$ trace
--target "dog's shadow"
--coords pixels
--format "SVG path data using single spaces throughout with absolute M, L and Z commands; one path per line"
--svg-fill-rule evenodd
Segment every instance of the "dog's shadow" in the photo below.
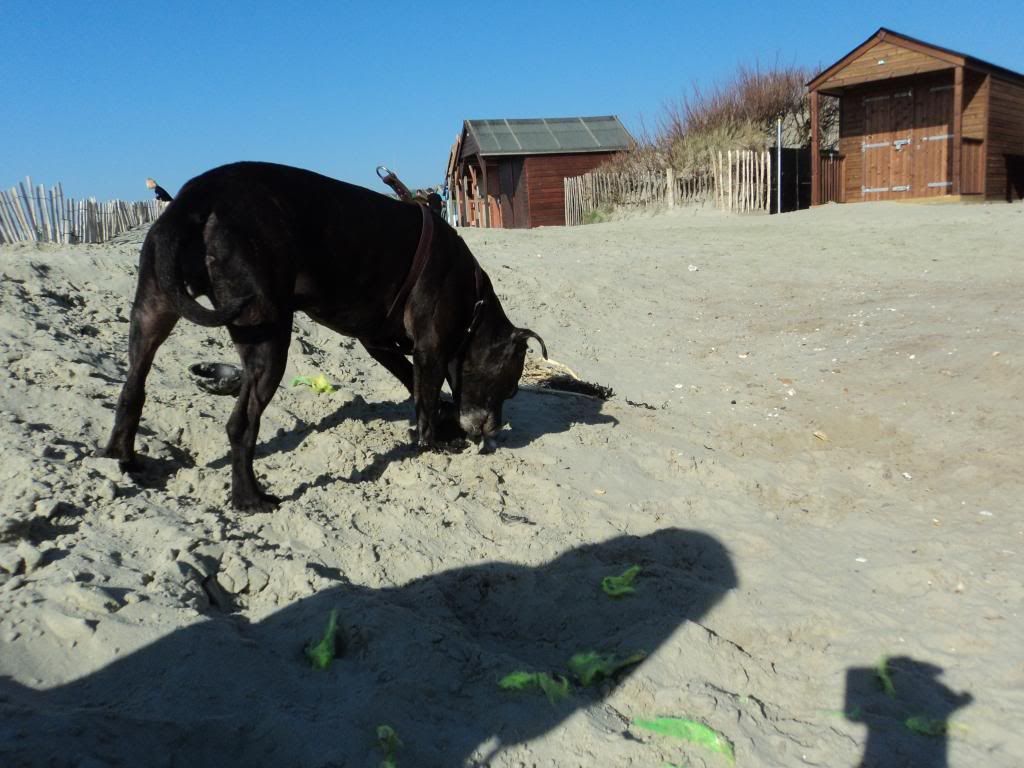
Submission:
M 573 549 L 538 567 L 494 561 L 433 574 L 399 587 L 377 589 L 346 583 L 299 601 L 253 624 L 220 615 L 185 627 L 81 679 L 43 692 L 0 679 L 0 754 L 12 765 L 98 764 L 109 765 L 376 765 L 382 757 L 375 744 L 376 727 L 390 724 L 405 744 L 397 754 L 398 765 L 437 766 L 488 765 L 500 749 L 543 736 L 581 709 L 596 706 L 645 662 L 629 667 L 598 686 L 575 685 L 569 697 L 551 704 L 539 691 L 502 691 L 497 681 L 513 671 L 567 674 L 568 659 L 580 652 L 655 654 L 682 623 L 700 619 L 738 581 L 726 547 L 705 533 L 666 528 L 646 536 L 626 536 Z M 313 670 L 302 656 L 303 644 L 321 634 L 332 609 L 343 624 L 344 651 L 327 670 Z M 616 600 L 601 592 L 601 580 L 635 564 L 642 567 L 633 594 Z
M 568 431 L 577 424 L 593 427 L 600 425 L 618 425 L 618 419 L 604 412 L 604 401 L 596 398 L 553 390 L 522 389 L 519 394 L 505 405 L 504 416 L 512 428 L 503 434 L 500 444 L 510 448 L 519 448 L 527 446 L 542 436 L 556 434 Z
M 272 437 L 259 443 L 256 450 L 256 456 L 265 456 L 281 452 L 290 452 L 300 447 L 310 436 L 332 430 L 348 420 L 355 420 L 369 426 L 376 422 L 405 422 L 412 427 L 412 400 L 400 401 L 368 402 L 358 394 L 352 399 L 345 402 L 334 411 L 324 416 L 317 422 L 300 422 L 296 428 L 280 431 Z M 226 453 L 219 458 L 208 462 L 206 466 L 211 469 L 220 469 L 230 465 L 230 454 Z M 404 446 L 411 451 L 411 444 L 407 442 Z
M 377 422 L 406 423 L 409 431 L 402 441 L 374 457 L 366 466 L 352 467 L 349 474 L 340 474 L 334 478 L 321 478 L 302 485 L 284 498 L 293 500 L 310 488 L 341 481 L 371 481 L 380 477 L 390 464 L 414 456 L 419 450 L 414 443 L 413 423 L 414 407 L 411 398 L 401 401 L 369 402 L 358 395 L 315 423 L 300 424 L 298 428 L 281 432 L 258 445 L 257 456 L 294 451 L 312 435 L 330 431 L 351 418 L 371 427 Z M 589 426 L 619 423 L 613 416 L 603 413 L 603 401 L 593 398 L 565 393 L 524 390 L 505 405 L 504 413 L 512 428 L 501 433 L 499 447 L 513 449 L 525 447 L 544 435 L 566 432 L 578 423 Z M 467 442 L 452 435 L 445 435 L 439 450 L 462 451 L 467 446 Z M 230 465 L 230 456 L 226 454 L 206 465 L 212 469 L 220 469 Z

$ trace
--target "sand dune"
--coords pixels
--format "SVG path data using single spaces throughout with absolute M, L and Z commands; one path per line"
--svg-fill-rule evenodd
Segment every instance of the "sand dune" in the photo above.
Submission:
M 617 392 L 609 402 L 525 390 L 505 409 L 509 424 L 497 453 L 418 453 L 409 446 L 412 408 L 399 384 L 350 341 L 299 318 L 284 383 L 264 417 L 255 470 L 285 502 L 275 514 L 244 515 L 229 509 L 225 424 L 233 400 L 201 392 L 186 371 L 196 361 L 236 360 L 225 333 L 181 323 L 156 360 L 143 419 L 144 472 L 132 477 L 92 453 L 106 438 L 126 362 L 127 318 L 142 231 L 99 246 L 0 245 L 0 763 L 19 766 L 378 765 L 375 727 L 387 723 L 399 733 L 398 766 L 515 766 L 728 765 L 725 756 L 638 728 L 636 721 L 670 715 L 702 721 L 732 742 L 739 766 L 850 766 L 885 755 L 882 765 L 1017 766 L 1024 759 L 1023 534 L 1021 519 L 1024 405 L 1024 205 L 930 206 L 872 204 L 742 218 L 689 210 L 570 229 L 462 232 L 494 282 L 511 320 L 541 333 L 552 357 Z M 563 673 L 572 654 L 589 651 L 649 654 L 616 678 L 552 704 L 541 693 L 501 691 L 496 681 L 515 670 Z M 344 624 L 344 651 L 325 672 L 309 669 L 302 646 L 321 633 L 332 608 Z M 601 578 L 641 565 L 635 594 L 614 601 L 600 590 Z M 293 376 L 322 372 L 340 388 L 328 396 L 286 386 Z M 950 723 L 948 737 L 923 736 L 904 724 L 913 715 Z M 887 655 L 896 696 L 886 696 L 874 667 Z

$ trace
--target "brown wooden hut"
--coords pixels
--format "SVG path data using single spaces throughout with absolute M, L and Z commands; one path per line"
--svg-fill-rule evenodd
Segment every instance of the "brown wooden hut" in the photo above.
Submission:
M 1010 200 L 1024 197 L 1024 75 L 972 57 L 881 28 L 874 35 L 808 83 L 812 123 L 812 205 L 832 201 L 843 202 L 932 198 Z M 840 112 L 838 154 L 823 155 L 820 151 L 819 109 L 821 96 L 838 98 Z
M 585 174 L 608 159 L 611 154 L 632 148 L 634 141 L 616 116 L 559 118 L 466 120 L 450 154 L 447 175 L 449 197 L 456 205 L 460 225 L 518 228 L 565 224 L 564 178 Z

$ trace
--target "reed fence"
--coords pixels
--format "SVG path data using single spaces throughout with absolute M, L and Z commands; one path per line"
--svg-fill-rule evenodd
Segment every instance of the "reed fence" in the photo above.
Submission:
M 593 212 L 603 207 L 641 208 L 650 206 L 703 205 L 710 203 L 723 210 L 738 212 L 768 211 L 770 204 L 771 174 L 771 157 L 769 152 L 735 150 L 711 154 L 705 168 L 685 176 L 677 176 L 671 167 L 661 172 L 609 173 L 593 172 L 564 180 L 566 226 L 582 225 Z
M 65 197 L 60 183 L 48 190 L 42 185 L 33 186 L 31 179 L 27 178 L 8 191 L 0 191 L 0 243 L 26 242 L 81 243 L 97 243 L 106 241 L 119 234 L 154 220 L 159 216 L 165 206 L 157 200 L 131 202 L 120 200 L 100 202 L 93 198 L 78 200 Z

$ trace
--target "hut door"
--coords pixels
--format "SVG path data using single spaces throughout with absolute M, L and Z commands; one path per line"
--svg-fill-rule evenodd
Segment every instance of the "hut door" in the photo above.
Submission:
M 917 138 L 915 173 L 919 182 L 919 194 L 924 196 L 945 195 L 951 193 L 952 181 L 952 138 L 953 86 L 939 85 L 919 90 L 915 119 Z
M 500 167 L 500 196 L 503 220 L 505 228 L 514 227 L 522 228 L 527 226 L 525 205 L 522 199 L 521 190 L 523 159 L 518 157 L 503 160 Z
M 879 200 L 888 198 L 890 189 L 890 164 L 892 148 L 890 107 L 892 99 L 889 94 L 864 97 L 865 129 L 862 147 L 863 159 L 863 200 Z
M 892 136 L 890 170 L 890 199 L 898 199 L 912 196 L 913 188 L 913 164 L 914 145 L 913 138 L 914 116 L 914 93 L 910 89 L 893 93 L 891 104 Z
M 912 196 L 914 172 L 914 144 L 913 137 L 915 112 L 913 90 L 903 90 L 890 93 L 864 97 L 865 131 L 863 146 L 863 165 L 864 173 L 863 196 L 865 200 L 899 199 Z
M 505 227 L 515 227 L 515 215 L 513 199 L 513 186 L 512 171 L 510 163 L 506 161 L 502 161 L 499 167 L 499 186 L 500 190 L 499 199 L 501 209 L 502 219 Z

